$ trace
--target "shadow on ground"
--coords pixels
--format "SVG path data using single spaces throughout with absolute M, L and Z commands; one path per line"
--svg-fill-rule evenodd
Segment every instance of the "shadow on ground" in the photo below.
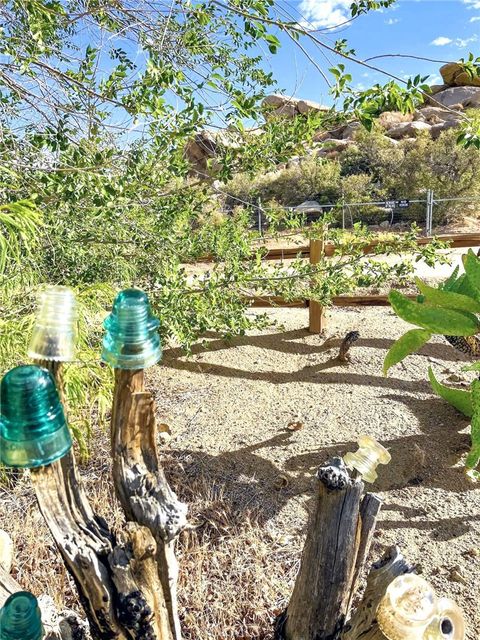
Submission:
M 387 492 L 413 486 L 443 489 L 450 492 L 463 492 L 472 489 L 460 466 L 454 466 L 469 448 L 470 436 L 460 432 L 469 425 L 455 410 L 438 398 L 419 399 L 414 393 L 433 394 L 427 380 L 411 380 L 358 373 L 342 367 L 340 371 L 328 371 L 340 364 L 335 358 L 290 372 L 268 371 L 250 371 L 220 364 L 202 363 L 184 359 L 181 349 L 166 350 L 163 366 L 199 374 L 205 364 L 210 375 L 265 381 L 274 384 L 300 382 L 378 387 L 380 398 L 404 404 L 408 409 L 406 416 L 414 415 L 421 433 L 388 438 L 388 424 L 382 444 L 389 449 L 393 460 L 389 467 L 380 467 L 378 481 L 370 490 Z M 235 450 L 213 455 L 199 451 L 173 450 L 169 454 L 180 463 L 187 478 L 207 477 L 211 483 L 221 485 L 225 496 L 234 509 L 254 511 L 260 522 L 266 522 L 275 517 L 290 500 L 303 500 L 314 490 L 314 478 L 317 468 L 333 456 L 356 450 L 356 441 L 341 441 L 317 450 L 287 457 L 294 433 L 285 430 L 272 438 L 243 446 Z M 247 345 L 298 356 L 322 353 L 339 344 L 340 339 L 323 347 L 318 338 L 318 344 L 308 344 L 301 340 L 310 334 L 304 329 L 237 338 L 231 343 L 210 334 L 211 341 L 204 345 L 195 345 L 191 351 L 195 355 Z M 383 521 L 383 529 L 409 527 L 431 532 L 432 537 L 447 540 L 470 530 L 472 515 L 445 520 L 431 520 L 423 517 L 420 509 L 406 513 L 404 506 L 387 503 L 385 510 L 401 511 L 401 519 Z M 464 358 L 448 344 L 432 343 L 421 348 L 420 355 L 450 361 L 460 361 Z M 359 339 L 355 346 L 385 351 L 392 345 L 393 339 Z M 286 460 L 280 468 L 275 462 L 274 449 L 283 450 L 281 457 Z M 271 449 L 267 457 L 262 456 L 262 449 Z M 412 431 L 406 423 L 406 431 Z
M 304 367 L 295 371 L 286 372 L 274 371 L 250 371 L 230 366 L 212 363 L 199 364 L 195 361 L 182 359 L 185 355 L 181 349 L 170 349 L 165 352 L 162 365 L 174 369 L 192 372 L 197 374 L 202 373 L 202 366 L 212 375 L 256 381 L 263 381 L 275 384 L 285 384 L 295 382 L 307 382 L 319 384 L 348 384 L 360 386 L 375 386 L 391 389 L 402 389 L 406 391 L 432 391 L 427 381 L 408 381 L 391 377 L 386 378 L 381 375 L 375 376 L 345 371 L 318 374 L 341 364 L 334 357 L 326 362 Z M 306 330 L 293 330 L 274 334 L 264 334 L 256 336 L 239 337 L 229 342 L 223 339 L 211 340 L 207 343 L 194 345 L 192 355 L 232 349 L 243 346 L 249 346 L 276 351 L 280 353 L 305 356 L 323 353 L 332 348 L 338 347 L 340 340 L 329 342 L 327 346 L 296 341 L 312 335 Z M 459 361 L 465 359 L 448 344 L 432 343 L 426 345 L 419 351 L 419 355 L 450 361 Z M 354 347 L 388 350 L 394 341 L 389 339 L 377 338 L 379 339 L 360 339 Z
M 281 467 L 261 455 L 262 449 L 288 449 L 294 434 L 289 431 L 283 431 L 272 438 L 217 455 L 197 451 L 173 450 L 169 454 L 180 463 L 187 478 L 207 477 L 210 483 L 222 486 L 225 498 L 235 510 L 254 512 L 258 520 L 264 523 L 277 516 L 288 501 L 310 496 L 314 489 L 315 471 L 333 456 L 356 450 L 358 444 L 354 441 L 339 442 L 316 451 L 289 457 Z M 470 439 L 468 434 L 458 433 L 458 429 L 468 426 L 451 408 L 451 421 L 448 415 L 450 408 L 443 406 L 444 426 L 438 426 L 438 410 L 443 403 L 438 399 L 424 400 L 398 395 L 388 395 L 387 398 L 405 403 L 416 415 L 423 433 L 382 440 L 382 444 L 389 449 L 393 461 L 388 467 L 379 467 L 379 479 L 367 488 L 376 492 L 388 492 L 410 486 L 441 488 L 450 492 L 465 492 L 475 487 L 465 478 L 462 467 L 453 466 L 468 448 Z M 408 527 L 431 533 L 433 538 L 446 540 L 461 535 L 472 528 L 472 522 L 480 519 L 468 514 L 463 517 L 431 520 L 423 518 L 425 512 L 390 503 L 387 496 L 384 510 L 401 511 L 401 519 L 381 522 L 383 530 Z

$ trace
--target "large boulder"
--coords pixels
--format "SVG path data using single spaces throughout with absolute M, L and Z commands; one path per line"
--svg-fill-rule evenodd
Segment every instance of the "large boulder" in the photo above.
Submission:
M 290 103 L 286 103 L 269 112 L 269 116 L 280 117 L 293 118 L 298 115 L 298 112 L 295 104 Z
M 286 96 L 279 94 L 272 94 L 265 97 L 262 104 L 268 111 L 268 115 L 276 117 L 279 116 L 292 118 L 298 115 L 303 115 L 314 112 L 321 112 L 330 111 L 329 107 L 324 106 L 311 100 L 303 100 L 290 96 Z
M 480 108 L 480 87 L 470 86 L 465 86 L 461 87 L 451 87 L 434 95 L 434 100 L 446 107 L 453 107 L 456 105 L 460 104 L 465 108 Z
M 351 147 L 355 147 L 355 143 L 353 140 L 345 139 L 334 139 L 333 138 L 324 140 L 321 148 L 319 148 L 316 154 L 319 157 L 329 158 L 332 159 L 337 157 L 341 154 L 347 149 Z
M 421 121 L 414 121 L 400 124 L 393 128 L 388 131 L 388 136 L 394 139 L 398 139 L 409 138 L 413 137 L 421 133 L 430 131 L 431 127 L 428 123 Z
M 434 95 L 448 88 L 448 85 L 442 84 L 440 85 L 431 85 L 430 88 L 430 95 Z
M 207 173 L 209 159 L 215 158 L 217 152 L 218 146 L 215 135 L 209 131 L 205 130 L 198 133 L 190 140 L 188 142 L 185 148 L 185 154 L 190 164 L 192 172 L 201 175 L 206 175 Z
M 454 86 L 469 86 L 480 87 L 480 77 L 476 77 L 472 78 L 463 68 L 461 64 L 457 62 L 452 62 L 444 65 L 439 69 L 445 84 L 451 87 Z
M 327 130 L 320 130 L 315 133 L 313 137 L 313 142 L 322 142 L 326 140 L 335 139 L 342 139 L 343 134 L 347 126 L 347 125 L 343 124 L 339 124 L 335 129 Z
M 362 126 L 360 122 L 352 122 L 345 126 L 345 127 L 342 132 L 341 137 L 343 140 L 351 140 L 355 135 L 355 134 L 361 127 Z
M 400 112 L 391 111 L 387 111 L 379 115 L 378 124 L 388 131 L 393 128 L 400 124 L 413 121 L 413 114 L 404 114 Z
M 455 128 L 459 126 L 459 121 L 453 120 L 447 120 L 447 121 L 436 124 L 431 127 L 430 133 L 432 138 L 436 139 L 445 131 L 451 128 Z
M 306 114 L 314 112 L 322 112 L 329 111 L 329 107 L 325 106 L 313 101 L 309 100 L 299 100 L 296 105 L 298 110 L 300 114 Z
M 263 106 L 272 107 L 278 108 L 286 104 L 293 103 L 295 102 L 295 99 L 291 97 L 279 94 L 270 94 L 263 99 Z
M 415 112 L 415 120 L 419 120 L 427 122 L 430 124 L 437 124 L 449 121 L 459 122 L 462 117 L 460 112 L 453 112 L 450 110 L 445 109 L 441 107 L 429 106 L 420 109 Z M 460 106 L 460 111 L 464 109 Z

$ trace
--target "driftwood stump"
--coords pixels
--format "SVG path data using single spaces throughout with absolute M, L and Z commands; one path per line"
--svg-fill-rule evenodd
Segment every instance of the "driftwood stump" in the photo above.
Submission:
M 384 638 L 376 624 L 375 616 L 377 607 L 391 581 L 398 575 L 410 569 L 396 549 L 388 551 L 386 558 L 373 568 L 369 576 L 365 596 L 349 621 L 350 609 L 365 567 L 381 503 L 379 497 L 369 493 L 363 495 L 364 485 L 358 473 L 349 474 L 341 458 L 336 458 L 317 471 L 318 485 L 311 514 L 300 568 L 288 607 L 277 619 L 275 631 L 275 640 L 336 640 L 379 639 Z
M 142 525 L 148 529 L 156 542 L 156 556 L 159 578 L 162 584 L 168 610 L 170 624 L 175 640 L 181 637 L 177 605 L 177 584 L 178 566 L 174 551 L 175 539 L 186 524 L 186 505 L 180 502 L 169 486 L 159 462 L 156 440 L 156 427 L 153 397 L 144 388 L 144 371 L 116 370 L 111 433 L 114 483 L 117 495 L 128 520 Z
M 40 509 L 61 553 L 67 568 L 75 580 L 80 598 L 88 619 L 92 636 L 96 640 L 174 640 L 164 589 L 157 570 L 157 544 L 149 529 L 141 524 L 130 521 L 119 534 L 114 534 L 104 520 L 95 515 L 84 492 L 77 471 L 74 456 L 71 452 L 61 459 L 47 466 L 32 470 L 31 476 Z M 47 365 L 59 384 L 61 379 L 59 364 L 41 362 L 42 367 Z

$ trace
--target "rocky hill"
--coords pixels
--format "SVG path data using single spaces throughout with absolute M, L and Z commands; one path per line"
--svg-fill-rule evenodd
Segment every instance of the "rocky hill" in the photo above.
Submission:
M 444 84 L 431 86 L 431 94 L 427 97 L 423 106 L 411 114 L 403 114 L 399 112 L 385 112 L 380 115 L 378 121 L 392 145 L 398 144 L 399 140 L 413 139 L 421 133 L 427 132 L 434 139 L 438 138 L 443 131 L 459 126 L 463 110 L 480 108 L 480 77 L 471 78 L 459 63 L 453 62 L 441 67 L 440 71 Z M 318 131 L 314 138 L 316 156 L 334 157 L 353 144 L 356 130 L 361 126 L 357 121 L 328 131 L 322 130 Z M 278 94 L 271 94 L 264 99 L 264 105 L 267 109 L 268 117 L 293 118 L 313 112 L 327 112 L 329 108 L 315 102 Z M 207 173 L 207 161 L 215 157 L 218 143 L 229 144 L 221 132 L 201 131 L 187 146 L 186 153 L 192 165 L 192 170 L 201 175 Z

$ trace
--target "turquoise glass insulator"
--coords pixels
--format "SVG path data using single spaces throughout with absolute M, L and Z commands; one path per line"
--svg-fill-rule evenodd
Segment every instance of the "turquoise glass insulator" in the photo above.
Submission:
M 111 313 L 104 321 L 104 327 L 106 331 L 103 341 L 102 360 L 114 368 L 132 370 L 147 368 L 155 364 L 161 359 L 162 353 L 160 338 L 158 331 L 159 321 L 152 314 L 147 295 L 143 291 L 136 289 L 125 289 L 116 296 Z
M 41 615 L 37 600 L 31 593 L 22 591 L 13 594 L 7 599 L 4 605 L 0 610 L 0 640 L 41 640 L 44 635 L 44 630 L 42 626 Z
M 77 322 L 76 302 L 74 293 L 70 288 L 62 286 L 49 286 L 40 294 L 35 323 L 29 347 L 28 354 L 32 359 L 49 360 L 63 362 L 74 360 Z
M 63 408 L 52 375 L 46 370 L 33 365 L 18 366 L 6 373 L 1 382 L 0 389 L 0 460 L 5 466 L 31 468 L 46 465 L 60 458 L 68 452 L 72 445 L 71 437 L 65 418 Z

